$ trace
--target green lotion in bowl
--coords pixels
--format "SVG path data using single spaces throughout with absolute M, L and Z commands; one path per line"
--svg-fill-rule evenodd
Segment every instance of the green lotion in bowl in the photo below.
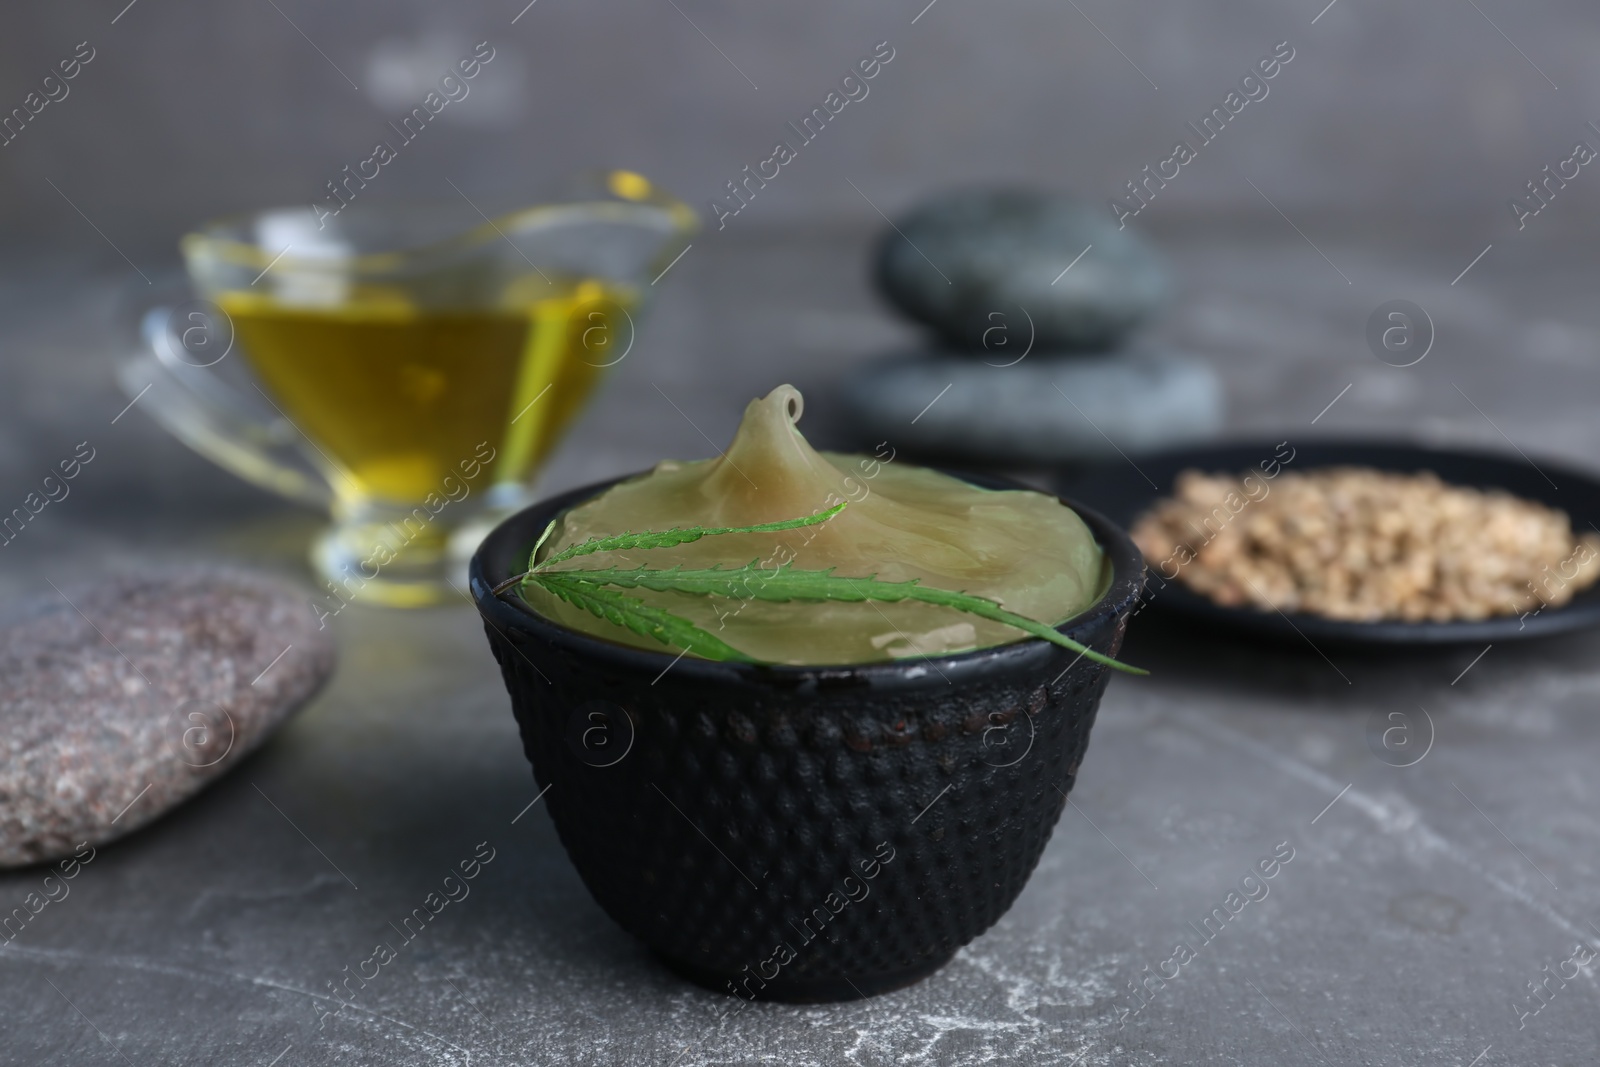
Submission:
M 618 484 L 562 515 L 537 552 L 538 562 L 594 538 L 633 531 L 696 527 L 730 527 L 779 522 L 848 505 L 827 521 L 775 532 L 726 534 L 661 549 L 595 552 L 562 568 L 735 568 L 758 564 L 752 586 L 783 565 L 806 570 L 832 568 L 835 576 L 894 582 L 917 580 L 922 587 L 970 593 L 994 601 L 1013 613 L 1053 625 L 1079 614 L 1103 596 L 1108 580 L 1108 565 L 1084 521 L 1054 497 L 1029 491 L 984 489 L 932 470 L 879 458 L 817 452 L 798 431 L 802 396 L 787 384 L 749 404 L 731 446 L 718 458 L 690 462 L 664 461 L 649 473 Z M 1012 625 L 920 601 L 786 601 L 629 588 L 627 594 L 682 618 L 758 661 L 796 665 L 855 664 L 951 653 L 1014 642 L 1026 636 Z M 660 641 L 628 631 L 529 583 L 520 592 L 538 612 L 570 629 L 659 652 Z

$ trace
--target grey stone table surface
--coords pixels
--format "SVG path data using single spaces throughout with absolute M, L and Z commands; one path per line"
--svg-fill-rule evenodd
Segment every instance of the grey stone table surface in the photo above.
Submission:
M 541 808 L 477 615 L 465 604 L 405 613 L 353 607 L 333 620 L 342 660 L 331 685 L 255 757 L 170 816 L 107 848 L 0 953 L 0 1064 L 680 1064 L 1169 1064 L 1572 1065 L 1593 1063 L 1600 1044 L 1600 986 L 1591 968 L 1568 982 L 1547 977 L 1600 935 L 1599 635 L 1382 657 L 1251 645 L 1140 617 L 1126 654 L 1155 673 L 1111 681 L 1077 789 L 1027 890 L 1003 920 L 923 984 L 864 1002 L 814 1006 L 755 1005 L 719 1026 L 723 1000 L 673 977 L 599 911 L 571 869 Z M 1184 291 L 1155 337 L 1210 357 L 1224 377 L 1233 432 L 1292 438 L 1373 434 L 1465 443 L 1595 467 L 1600 275 L 1581 241 L 1503 242 L 1456 284 L 1490 220 L 1467 220 L 1426 233 L 1300 220 L 1316 249 L 1271 215 L 1250 225 L 1164 234 Z M 245 561 L 310 582 L 301 555 L 320 518 L 238 484 L 169 440 L 112 387 L 130 273 L 119 261 L 86 265 L 12 250 L 0 266 L 0 492 L 20 500 L 53 461 L 87 438 L 100 458 L 0 555 L 0 591 L 8 600 L 104 570 L 197 558 Z M 543 477 L 550 491 L 643 466 L 663 455 L 701 456 L 730 433 L 744 400 L 787 378 L 809 392 L 808 427 L 843 441 L 827 417 L 827 384 L 858 361 L 915 340 L 871 299 L 863 280 L 868 235 L 827 232 L 704 237 L 676 269 L 634 352 Z M 471 887 L 341 1012 L 327 991 L 483 841 L 495 855 Z M 1406 370 L 1380 364 L 1361 340 L 1367 313 L 1392 297 L 1420 302 L 1439 330 L 1429 358 Z M 1411 767 L 1388 766 L 1368 746 L 1369 723 L 1422 708 L 1432 717 L 1432 749 Z M 1269 890 L 1205 944 L 1195 931 L 1259 859 L 1293 849 Z M 1160 967 L 1181 940 L 1197 954 L 1141 1008 L 1128 987 Z M 37 889 L 44 870 L 0 874 L 0 912 Z

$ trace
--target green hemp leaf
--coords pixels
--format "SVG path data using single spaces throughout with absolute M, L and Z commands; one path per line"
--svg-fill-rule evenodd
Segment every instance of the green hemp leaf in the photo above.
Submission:
M 1007 610 L 991 599 L 968 593 L 922 586 L 917 580 L 898 582 L 880 580 L 874 575 L 851 577 L 835 575 L 833 569 L 796 569 L 791 563 L 767 569 L 755 561 L 742 567 L 698 569 L 645 567 L 553 570 L 554 565 L 597 552 L 670 547 L 724 534 L 778 532 L 827 522 L 845 509 L 847 503 L 801 518 L 748 526 L 715 528 L 695 527 L 636 532 L 593 538 L 537 562 L 537 554 L 556 526 L 550 523 L 530 556 L 530 569 L 495 586 L 495 596 L 515 586 L 533 585 L 608 622 L 709 660 L 762 663 L 685 619 L 622 593 L 624 588 L 743 600 L 825 602 L 914 601 L 946 607 L 995 621 L 1072 650 L 1084 657 L 1130 674 L 1145 675 L 1149 672 L 1109 657 L 1063 635 L 1053 627 Z

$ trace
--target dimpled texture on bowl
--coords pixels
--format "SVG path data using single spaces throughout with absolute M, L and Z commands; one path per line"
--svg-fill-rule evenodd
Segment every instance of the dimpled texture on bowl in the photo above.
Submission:
M 844 999 L 894 988 L 928 974 L 999 918 L 1019 895 L 1047 843 L 1083 757 L 1108 669 L 1059 646 L 1035 640 L 936 659 L 835 668 L 766 668 L 714 663 L 631 649 L 559 628 L 509 600 L 487 596 L 558 510 L 595 491 L 590 488 L 528 510 L 490 537 L 474 562 L 473 584 L 539 786 L 566 850 L 593 896 L 612 918 L 696 982 L 744 996 L 798 1000 Z M 1114 656 L 1143 568 L 1122 535 L 1096 516 L 1086 515 L 1116 570 L 1106 598 L 1062 631 Z

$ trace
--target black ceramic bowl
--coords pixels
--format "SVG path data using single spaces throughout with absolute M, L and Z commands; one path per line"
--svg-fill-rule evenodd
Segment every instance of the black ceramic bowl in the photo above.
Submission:
M 882 664 L 802 667 L 717 663 L 624 646 L 558 626 L 533 612 L 514 593 L 495 598 L 491 587 L 524 568 L 530 551 L 552 517 L 610 486 L 604 483 L 569 492 L 517 513 L 490 533 L 471 563 L 470 581 L 545 803 L 577 871 L 604 910 L 681 974 L 711 988 L 752 999 L 836 1000 L 887 991 L 925 977 L 995 922 L 1019 895 L 1057 823 L 1085 750 L 1109 668 L 1038 638 L 967 653 Z M 1062 625 L 1062 633 L 1113 656 L 1145 577 L 1143 560 L 1127 535 L 1097 514 L 1076 507 L 1113 564 L 1111 588 L 1092 609 Z M 1024 487 L 974 477 L 989 488 Z

